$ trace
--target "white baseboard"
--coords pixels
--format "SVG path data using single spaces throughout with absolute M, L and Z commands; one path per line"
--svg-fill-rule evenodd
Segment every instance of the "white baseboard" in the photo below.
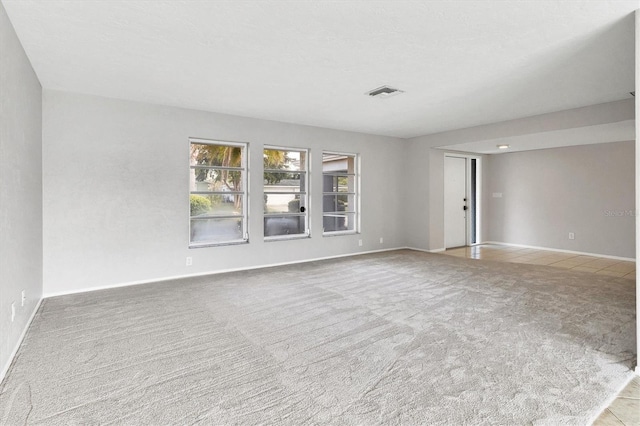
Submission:
M 75 294 L 111 289 L 130 286 L 139 285 L 196 277 L 242 271 L 259 269 L 318 261 L 323 260 L 327 260 L 345 257 L 391 251 L 406 249 L 411 249 L 407 247 L 397 247 L 391 248 L 352 253 L 322 257 L 307 259 L 285 262 L 244 267 L 226 269 L 166 277 L 156 278 L 145 280 L 133 281 L 109 285 L 86 288 L 75 290 L 56 292 L 48 292 L 43 295 L 43 298 L 47 298 Z
M 590 256 L 625 261 L 636 261 L 636 259 L 632 258 L 593 253 L 561 249 L 545 247 L 525 245 L 519 244 L 508 243 L 496 241 L 484 241 L 486 242 L 479 243 L 479 245 L 486 244 L 492 244 L 508 246 L 513 247 L 525 248 L 550 251 L 557 252 L 580 255 Z
M 403 249 L 411 250 L 416 251 L 428 253 L 437 253 L 442 252 L 446 250 L 445 248 L 433 249 L 426 249 L 411 247 L 404 247 Z
M 0 384 L 5 377 L 14 359 L 31 324 L 37 312 L 41 305 L 43 298 L 41 298 L 37 303 L 26 324 L 8 359 L 6 363 L 3 367 L 0 373 Z

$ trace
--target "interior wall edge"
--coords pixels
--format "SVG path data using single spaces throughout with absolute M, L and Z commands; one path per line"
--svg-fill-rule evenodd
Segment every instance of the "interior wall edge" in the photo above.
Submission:
M 638 118 L 638 113 L 640 106 L 640 99 L 635 95 L 635 114 L 636 120 L 635 127 L 636 131 L 635 152 L 635 205 L 637 213 L 640 206 L 640 144 L 638 141 L 638 134 L 640 134 L 640 121 Z M 638 93 L 638 85 L 640 81 L 640 9 L 635 10 L 635 86 L 634 90 Z M 640 370 L 638 366 L 640 365 L 640 316 L 636 315 L 636 343 L 637 347 L 636 354 L 636 366 L 635 370 L 636 374 L 640 375 Z M 636 227 L 635 231 L 636 265 L 640 260 L 640 216 L 636 213 L 635 220 Z M 640 271 L 636 268 L 636 313 L 640 305 Z
M 10 369 L 16 355 L 21 346 L 25 336 L 30 328 L 31 324 L 43 301 L 45 297 L 41 297 L 36 304 L 28 320 L 7 361 L 0 372 L 0 382 L 1 384 Z

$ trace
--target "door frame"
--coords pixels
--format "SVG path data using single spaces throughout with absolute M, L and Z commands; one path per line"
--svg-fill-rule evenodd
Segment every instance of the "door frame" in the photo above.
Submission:
M 481 244 L 482 230 L 481 216 L 482 206 L 482 156 L 475 154 L 469 154 L 453 152 L 444 152 L 444 158 L 448 157 L 465 158 L 466 177 L 465 188 L 465 196 L 469 201 L 471 198 L 471 188 L 472 184 L 471 173 L 472 169 L 470 160 L 476 160 L 476 177 L 475 181 L 476 203 L 475 215 L 466 214 L 466 231 L 465 246 L 471 246 Z M 473 230 L 472 221 L 475 220 L 475 235 L 472 235 Z M 444 199 L 443 204 L 444 207 Z

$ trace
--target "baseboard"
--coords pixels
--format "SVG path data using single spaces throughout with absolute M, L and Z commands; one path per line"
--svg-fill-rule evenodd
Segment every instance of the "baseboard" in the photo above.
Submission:
M 636 261 L 636 259 L 634 258 L 606 255 L 602 254 L 585 252 L 576 251 L 561 249 L 545 247 L 525 245 L 519 244 L 508 243 L 496 241 L 486 241 L 479 244 L 492 244 L 508 246 L 513 247 L 525 248 L 550 251 L 564 253 L 597 257 L 625 261 Z
M 443 252 L 447 249 L 443 248 L 435 249 L 426 249 L 411 247 L 404 247 L 403 249 L 411 250 L 416 251 L 428 253 L 436 253 Z
M 0 383 L 3 381 L 13 361 L 32 322 L 35 316 L 39 309 L 44 298 L 41 298 L 37 303 L 26 324 L 17 342 L 1 372 L 0 373 Z
M 322 257 L 285 262 L 227 269 L 190 274 L 180 275 L 121 283 L 110 285 L 86 288 L 80 290 L 76 290 L 57 292 L 48 292 L 43 295 L 43 298 L 48 298 L 74 294 L 77 294 L 110 289 L 168 281 L 189 278 L 243 271 L 267 268 L 325 260 L 361 255 L 406 249 L 411 249 L 407 247 L 396 247 L 391 248 L 352 253 Z

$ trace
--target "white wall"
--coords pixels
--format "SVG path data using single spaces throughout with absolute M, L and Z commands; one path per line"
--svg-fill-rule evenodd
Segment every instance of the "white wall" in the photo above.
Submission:
M 362 252 L 403 246 L 403 200 L 405 144 L 398 139 L 259 120 L 219 114 L 45 90 L 43 98 L 44 228 L 44 291 L 49 295 L 165 278 Z M 189 227 L 188 174 L 189 137 L 250 142 L 250 204 L 249 208 L 250 244 L 188 249 Z M 262 150 L 264 144 L 310 149 L 311 202 L 310 209 L 312 239 L 263 242 L 262 199 Z M 361 157 L 362 192 L 362 235 L 322 237 L 321 153 L 323 149 L 359 153 Z M 193 266 L 184 266 L 187 255 L 193 257 Z M 358 239 L 363 239 L 363 247 L 358 247 Z
M 486 184 L 484 216 L 488 223 L 488 235 L 485 240 L 625 257 L 635 258 L 635 150 L 633 141 L 590 145 L 492 155 L 488 156 L 484 164 Z M 569 240 L 568 233 L 575 232 L 575 240 Z M 502 198 L 493 198 L 492 193 L 502 193 Z
M 0 380 L 4 376 L 31 317 L 42 296 L 42 149 L 41 86 L 26 56 L 3 7 L 0 2 L 0 204 Z M 15 320 L 11 322 L 11 302 L 15 303 L 16 313 Z M 26 306 L 21 306 L 22 289 L 26 292 Z

